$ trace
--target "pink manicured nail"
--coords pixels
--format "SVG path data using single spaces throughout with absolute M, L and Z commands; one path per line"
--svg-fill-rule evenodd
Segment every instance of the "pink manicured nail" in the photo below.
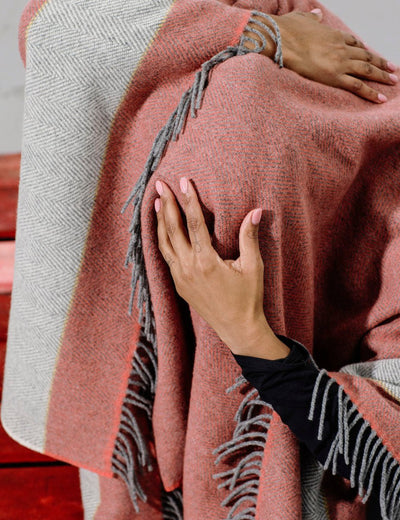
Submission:
M 254 211 L 253 212 L 251 218 L 253 224 L 256 225 L 260 222 L 262 214 L 262 208 L 258 208 Z
M 157 213 L 160 209 L 161 204 L 160 203 L 160 199 L 158 198 L 156 199 L 155 200 L 155 210 Z
M 163 193 L 163 188 L 162 184 L 158 179 L 156 182 L 156 189 L 159 195 L 161 196 Z
M 317 8 L 314 9 L 310 11 L 311 13 L 320 14 L 322 13 L 321 9 Z
M 393 74 L 389 74 L 390 79 L 394 82 L 397 83 L 399 79 L 397 75 Z
M 187 193 L 188 189 L 188 183 L 186 177 L 182 177 L 180 180 L 180 188 L 183 193 Z
M 397 66 L 393 63 L 389 61 L 388 63 L 387 61 L 387 66 L 388 70 L 393 71 L 393 72 L 397 70 Z
M 384 102 L 386 102 L 387 101 L 387 97 L 384 95 L 380 93 L 379 92 L 378 97 L 379 101 Z

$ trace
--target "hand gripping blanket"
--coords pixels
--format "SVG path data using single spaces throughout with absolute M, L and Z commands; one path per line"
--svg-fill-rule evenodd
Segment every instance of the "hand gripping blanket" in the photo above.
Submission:
M 367 518 L 369 502 L 361 497 L 379 457 L 385 457 L 386 469 L 396 473 L 390 489 L 382 476 L 380 495 L 382 518 L 397 518 L 400 490 L 400 87 L 378 85 L 390 101 L 376 105 L 345 91 L 306 79 L 281 66 L 279 31 L 272 31 L 278 48 L 273 60 L 260 53 L 264 45 L 254 43 L 252 52 L 244 46 L 244 29 L 255 13 L 276 14 L 321 7 L 326 25 L 350 31 L 339 19 L 314 0 L 112 0 L 30 0 L 22 13 L 19 29 L 20 52 L 26 69 L 26 79 L 14 277 L 0 419 L 10 436 L 27 447 L 79 467 L 85 519 L 286 520 L 359 520 Z M 260 247 L 265 265 L 265 315 L 274 332 L 295 338 L 307 347 L 320 368 L 339 383 L 339 451 L 353 422 L 362 421 L 375 432 L 365 446 L 360 429 L 360 447 L 370 454 L 362 470 L 353 467 L 357 485 L 333 473 L 306 450 L 271 406 L 260 400 L 226 347 L 207 323 L 177 295 L 169 270 L 158 248 L 154 207 L 156 178 L 165 179 L 181 202 L 179 177 L 186 174 L 196 187 L 215 249 L 222 258 L 237 258 L 239 226 L 247 212 L 261 205 Z M 310 417 L 323 415 L 326 401 L 313 401 Z M 347 406 L 349 398 L 356 405 L 356 415 Z

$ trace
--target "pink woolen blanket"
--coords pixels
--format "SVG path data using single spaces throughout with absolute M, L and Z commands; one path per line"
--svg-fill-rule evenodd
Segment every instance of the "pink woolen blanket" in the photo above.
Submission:
M 169 270 L 158 248 L 154 207 L 156 178 L 165 179 L 180 201 L 179 179 L 183 174 L 191 179 L 199 195 L 215 249 L 222 258 L 238 258 L 238 230 L 246 213 L 259 205 L 264 209 L 259 241 L 265 267 L 265 314 L 274 332 L 297 339 L 309 349 L 318 364 L 339 382 L 395 460 L 400 461 L 400 122 L 400 87 L 378 85 L 390 101 L 379 106 L 341 90 L 308 80 L 256 52 L 240 53 L 239 41 L 253 10 L 274 14 L 321 7 L 326 25 L 349 31 L 340 20 L 314 0 L 170 0 L 143 2 L 137 0 L 89 1 L 30 0 L 22 13 L 19 30 L 20 52 L 26 68 L 24 119 L 17 225 L 15 273 L 8 335 L 1 420 L 10 436 L 27 447 L 80 467 L 85 519 L 177 519 L 196 520 L 230 518 L 268 520 L 365 519 L 367 506 L 346 479 L 324 470 L 279 417 L 240 376 L 241 371 L 226 346 L 204 320 L 177 295 Z M 136 204 L 126 205 L 135 186 Z M 192 112 L 197 94 L 201 103 Z M 171 128 L 180 135 L 173 141 Z

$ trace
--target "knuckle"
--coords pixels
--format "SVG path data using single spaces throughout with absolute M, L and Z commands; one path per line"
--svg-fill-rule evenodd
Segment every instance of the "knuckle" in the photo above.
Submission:
M 198 254 L 202 252 L 203 250 L 202 246 L 200 241 L 196 240 L 193 244 L 193 249 L 194 253 Z
M 215 264 L 211 256 L 209 255 L 202 255 L 197 257 L 197 267 L 200 272 L 204 275 L 208 275 L 212 273 L 213 272 L 215 268 Z
M 374 69 L 373 68 L 371 64 L 371 63 L 366 62 L 365 64 L 364 62 L 364 72 L 366 75 L 370 75 L 372 74 Z
M 173 257 L 167 253 L 164 256 L 164 258 L 170 269 L 171 269 L 175 261 Z
M 180 284 L 182 285 L 182 283 L 186 284 L 191 282 L 194 278 L 193 270 L 192 266 L 186 263 L 185 263 L 181 265 L 181 267 L 179 277 Z
M 166 229 L 169 236 L 173 236 L 176 230 L 176 224 L 169 222 L 167 222 L 166 225 Z
M 362 90 L 363 86 L 364 85 L 362 81 L 358 79 L 354 79 L 352 82 L 352 87 L 353 91 L 358 92 L 359 92 Z
M 188 216 L 187 219 L 187 226 L 190 231 L 196 232 L 199 230 L 200 226 L 200 221 L 198 217 L 192 216 Z
M 373 60 L 373 55 L 370 51 L 366 50 L 365 51 L 365 58 L 367 62 L 371 63 Z
M 251 229 L 247 230 L 246 234 L 249 238 L 254 240 L 258 239 L 258 231 L 255 229 Z
M 350 45 L 355 46 L 359 43 L 355 36 L 351 34 L 349 34 L 348 37 L 349 37 Z

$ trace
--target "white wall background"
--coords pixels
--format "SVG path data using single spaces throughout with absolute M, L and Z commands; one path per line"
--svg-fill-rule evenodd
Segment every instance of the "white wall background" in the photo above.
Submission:
M 21 140 L 23 109 L 24 83 L 24 70 L 18 49 L 18 23 L 23 10 L 29 0 L 0 0 L 0 154 L 20 152 L 21 148 Z M 400 0 L 382 0 L 379 5 L 371 0 L 321 0 L 323 4 L 336 14 L 374 49 L 395 63 L 400 65 Z

